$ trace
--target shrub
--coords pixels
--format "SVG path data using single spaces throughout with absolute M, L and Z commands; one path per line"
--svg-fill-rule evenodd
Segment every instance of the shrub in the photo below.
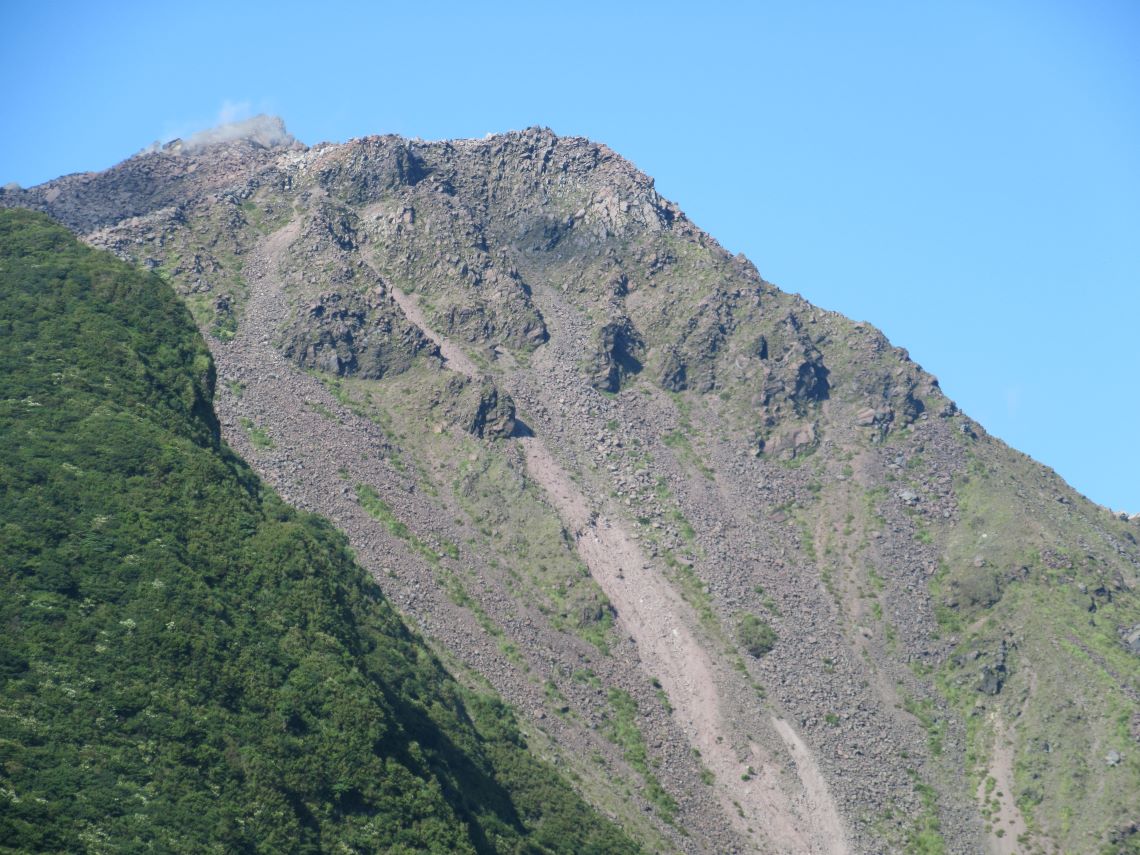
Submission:
M 740 618 L 737 628 L 737 637 L 739 642 L 750 655 L 757 658 L 761 657 L 772 650 L 777 640 L 776 633 L 767 623 L 757 616 L 752 614 L 745 614 Z

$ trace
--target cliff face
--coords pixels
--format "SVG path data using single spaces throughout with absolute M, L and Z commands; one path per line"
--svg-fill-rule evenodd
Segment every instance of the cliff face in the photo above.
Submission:
M 572 769 L 584 794 L 653 846 L 717 852 L 772 847 L 795 851 L 1088 851 L 1135 844 L 1127 829 L 1140 779 L 1136 587 L 1140 526 L 1086 502 L 1049 471 L 993 439 L 942 395 L 935 380 L 875 330 L 782 292 L 699 230 L 636 169 L 602 145 L 533 129 L 478 140 L 428 143 L 384 136 L 307 148 L 284 139 L 239 140 L 140 155 L 109 171 L 0 194 L 0 204 L 46 209 L 96 245 L 167 276 L 191 308 L 218 362 L 222 431 L 292 503 L 331 517 L 395 603 L 460 667 L 487 680 L 518 707 L 530 730 Z

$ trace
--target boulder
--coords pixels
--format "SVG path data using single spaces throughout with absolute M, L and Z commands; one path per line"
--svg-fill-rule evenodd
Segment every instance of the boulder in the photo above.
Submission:
M 501 391 L 489 380 L 485 380 L 480 386 L 476 403 L 464 426 L 468 432 L 483 438 L 503 438 L 511 436 L 516 426 L 514 401 L 509 395 Z
M 641 361 L 645 348 L 644 341 L 628 317 L 622 317 L 608 323 L 599 329 L 595 338 L 595 351 L 589 368 L 591 383 L 597 389 L 610 392 L 618 391 L 624 378 L 640 372 L 642 365 Z

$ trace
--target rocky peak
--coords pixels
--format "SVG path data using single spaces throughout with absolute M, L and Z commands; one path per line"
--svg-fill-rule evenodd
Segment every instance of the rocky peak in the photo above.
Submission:
M 569 755 L 591 756 L 607 728 L 589 680 L 574 682 L 588 658 L 598 683 L 636 693 L 655 768 L 670 770 L 663 787 L 688 800 L 705 791 L 688 742 L 637 668 L 673 667 L 636 618 L 641 601 L 622 592 L 663 590 L 652 619 L 685 628 L 688 611 L 666 587 L 676 582 L 712 638 L 736 638 L 744 616 L 764 615 L 780 641 L 766 656 L 725 669 L 724 722 L 765 711 L 725 736 L 725 748 L 755 737 L 771 768 L 794 768 L 816 751 L 851 829 L 851 851 L 902 851 L 907 833 L 859 817 L 934 817 L 914 778 L 936 793 L 949 851 L 982 851 L 982 821 L 962 786 L 966 756 L 987 757 L 1001 732 L 966 728 L 964 716 L 1004 717 L 1025 769 L 1041 760 L 1026 745 L 1084 739 L 1055 729 L 1077 697 L 1094 743 L 1107 747 L 1130 694 L 1063 637 L 1105 655 L 1136 654 L 1136 523 L 1103 514 L 962 416 L 929 375 L 872 327 L 819 309 L 763 280 L 750 260 L 730 254 L 657 193 L 651 179 L 603 145 L 536 127 L 475 140 L 432 142 L 377 136 L 305 149 L 269 131 L 172 147 L 133 158 L 110 171 L 0 192 L 0 203 L 45 209 L 102 246 L 169 277 L 213 337 L 230 425 L 272 424 L 280 451 L 258 456 L 258 465 L 307 505 L 342 519 L 349 535 L 440 643 L 537 715 L 574 710 L 551 735 Z M 399 554 L 349 502 L 348 470 L 383 496 L 421 554 L 435 535 L 454 547 L 431 552 L 436 570 L 391 558 Z M 751 851 L 720 834 L 739 814 L 693 800 L 681 806 L 681 822 L 696 832 L 681 851 Z M 1117 809 L 1052 783 L 1029 800 L 1043 828 L 1067 801 L 1109 818 Z M 728 756 L 711 777 L 744 798 L 753 770 Z M 592 635 L 573 649 L 566 615 L 585 604 Z M 984 660 L 958 648 L 1004 651 L 996 628 L 1009 624 L 1027 641 Z M 767 715 L 801 732 L 804 745 L 784 755 Z M 613 598 L 622 632 L 610 635 L 600 590 L 584 584 L 588 570 Z M 551 675 L 545 700 L 533 692 L 533 672 Z M 474 599 L 479 610 L 466 636 L 462 608 Z M 767 850 L 810 851 L 786 840 Z M 706 734 L 711 758 L 723 734 Z M 236 429 L 229 439 L 259 454 Z M 716 727 L 704 711 L 688 720 Z
M 245 121 L 219 126 L 164 145 L 156 144 L 104 172 L 72 174 L 26 190 L 14 188 L 0 191 L 0 207 L 26 207 L 44 211 L 81 235 L 171 206 L 185 206 L 210 193 L 242 185 L 252 177 L 266 171 L 281 153 L 305 149 L 286 130 L 283 121 L 277 117 L 259 116 Z

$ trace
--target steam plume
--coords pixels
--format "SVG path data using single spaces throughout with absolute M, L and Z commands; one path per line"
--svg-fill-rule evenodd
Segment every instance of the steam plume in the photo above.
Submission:
M 195 133 L 182 143 L 183 150 L 192 150 L 211 145 L 242 139 L 248 140 L 266 147 L 291 144 L 296 140 L 287 130 L 281 118 L 262 114 L 245 120 L 223 124 L 216 127 Z

